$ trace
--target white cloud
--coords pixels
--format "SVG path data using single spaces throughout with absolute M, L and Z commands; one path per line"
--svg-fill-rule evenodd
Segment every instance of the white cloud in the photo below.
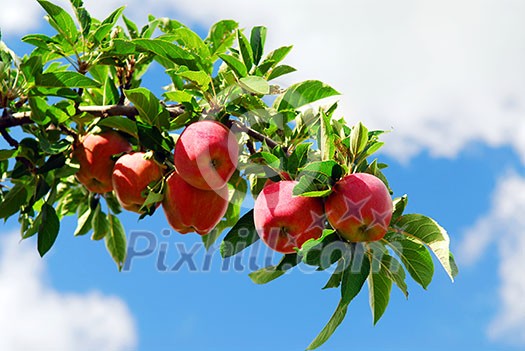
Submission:
M 525 178 L 515 174 L 508 174 L 499 181 L 493 196 L 491 211 L 482 217 L 467 233 L 460 247 L 458 258 L 461 264 L 472 265 L 482 258 L 485 251 L 489 248 L 497 248 L 500 258 L 499 269 L 500 285 L 498 289 L 499 303 L 499 310 L 497 315 L 491 323 L 488 329 L 488 335 L 493 339 L 515 344 L 525 345 L 525 299 L 525 276 L 522 271 L 525 266 L 525 217 L 522 212 L 525 207 Z
M 19 243 L 19 236 L 15 233 L 3 233 L 0 236 L 0 350 L 19 351 L 68 351 L 72 350 L 83 351 L 120 351 L 133 350 L 136 345 L 136 332 L 133 318 L 124 302 L 117 297 L 105 296 L 95 291 L 87 293 L 65 293 L 57 291 L 46 282 L 45 263 L 37 255 L 32 245 L 27 242 Z
M 471 141 L 480 141 L 492 146 L 511 145 L 525 158 L 525 124 L 520 122 L 525 112 L 525 40 L 525 2 L 518 0 L 432 0 L 322 1 L 306 0 L 299 3 L 295 1 L 269 0 L 262 2 L 235 0 L 214 1 L 204 0 L 160 0 L 149 2 L 134 0 L 85 0 L 86 7 L 102 18 L 115 8 L 127 4 L 127 13 L 133 18 L 144 21 L 148 12 L 161 16 L 176 16 L 190 23 L 207 26 L 218 19 L 229 18 L 238 19 L 245 28 L 259 23 L 269 27 L 269 46 L 295 44 L 295 49 L 288 62 L 300 69 L 288 82 L 304 79 L 318 79 L 328 82 L 343 93 L 341 110 L 351 122 L 361 120 L 375 128 L 394 128 L 395 132 L 387 136 L 389 144 L 385 150 L 404 160 L 425 149 L 436 155 L 454 156 Z M 5 31 L 22 32 L 34 25 L 42 14 L 33 0 L 23 0 L 23 4 L 12 1 L 3 5 L 0 21 Z

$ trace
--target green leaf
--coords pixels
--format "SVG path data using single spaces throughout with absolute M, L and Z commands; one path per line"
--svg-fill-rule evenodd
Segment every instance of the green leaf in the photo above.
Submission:
M 50 249 L 53 245 L 58 235 L 60 226 L 60 222 L 55 210 L 52 206 L 45 202 L 41 209 L 42 219 L 38 229 L 38 235 L 37 244 L 38 252 L 42 258 Z
M 281 166 L 281 160 L 276 156 L 271 153 L 263 151 L 262 152 L 258 152 L 250 156 L 250 160 L 257 163 L 266 165 L 272 169 L 276 171 L 280 170 Z
M 28 193 L 25 186 L 22 184 L 18 183 L 13 186 L 5 196 L 3 200 L 0 204 L 0 219 L 6 219 L 8 218 L 20 210 L 23 205 L 25 205 L 28 198 Z
M 303 262 L 309 265 L 318 266 L 322 270 L 326 269 L 339 260 L 345 252 L 349 252 L 349 247 L 347 243 L 340 241 L 339 237 L 335 234 L 335 230 L 331 229 L 324 229 L 320 238 L 316 239 L 310 239 L 306 241 L 298 252 L 301 257 Z M 332 243 L 338 243 L 334 246 Z
M 393 214 L 391 219 L 391 223 L 397 220 L 403 213 L 408 203 L 408 197 L 406 194 L 401 197 L 399 197 L 393 200 L 393 208 L 394 206 Z
M 38 97 L 29 97 L 29 105 L 31 109 L 31 114 L 30 118 L 38 124 L 40 125 L 44 125 L 48 124 L 51 120 L 47 113 L 49 106 L 44 98 Z
M 237 30 L 237 37 L 239 45 L 241 56 L 247 71 L 249 71 L 253 65 L 253 52 L 250 44 L 248 40 L 241 30 Z
M 263 95 L 267 95 L 270 91 L 270 87 L 267 81 L 263 78 L 255 76 L 248 76 L 246 77 L 240 78 L 239 82 L 242 88 L 246 90 L 251 93 Z
M 330 319 L 325 326 L 313 341 L 308 346 L 305 350 L 313 350 L 319 347 L 325 343 L 331 336 L 342 322 L 347 314 L 348 304 L 344 303 L 340 301 L 333 314 Z
M 253 60 L 255 65 L 258 65 L 262 57 L 266 40 L 267 28 L 263 26 L 257 26 L 252 29 L 250 39 L 250 43 L 253 55 Z
M 113 11 L 101 24 L 101 26 L 108 25 L 114 26 L 117 22 L 117 21 L 122 14 L 125 8 L 125 6 L 122 6 Z
M 100 87 L 101 84 L 77 72 L 68 71 L 59 72 L 45 73 L 36 77 L 36 85 L 42 87 L 46 87 L 51 88 L 55 87 L 78 88 L 93 88 Z
M 341 301 L 344 303 L 349 304 L 357 295 L 361 290 L 370 272 L 370 261 L 368 257 L 365 253 L 364 248 L 362 244 L 354 244 L 354 249 L 350 261 L 345 261 L 346 266 L 342 274 L 341 285 Z
M 92 19 L 90 15 L 83 6 L 83 2 L 80 0 L 70 0 L 79 23 L 80 23 L 82 31 L 82 35 L 86 38 L 89 33 L 91 28 Z
M 333 129 L 331 125 L 331 116 L 323 111 L 320 112 L 321 116 L 320 120 L 321 124 L 319 143 L 321 154 L 321 161 L 333 160 L 335 152 L 334 133 Z
M 220 222 L 211 232 L 201 237 L 206 250 L 210 250 L 209 249 L 217 240 L 220 236 L 222 232 L 222 228 L 218 228 L 220 227 L 222 222 Z
M 115 129 L 126 133 L 138 139 L 138 131 L 136 123 L 129 119 L 125 117 L 121 116 L 110 116 L 100 120 L 97 125 Z
M 260 239 L 255 229 L 253 214 L 253 209 L 242 216 L 226 235 L 220 247 L 220 252 L 222 257 L 225 258 L 235 255 L 254 243 Z
M 92 228 L 92 220 L 94 213 L 89 206 L 85 206 L 88 208 L 84 208 L 84 211 L 79 213 L 77 224 L 77 226 L 74 233 L 74 236 L 79 236 L 87 234 Z
M 274 68 L 268 76 L 268 81 L 270 81 L 279 77 L 296 71 L 297 70 L 293 67 L 286 65 L 279 65 Z
M 281 47 L 271 52 L 258 67 L 262 74 L 266 74 L 269 70 L 273 68 L 286 57 L 291 50 L 293 46 L 284 46 L 286 47 Z
M 305 142 L 300 144 L 295 148 L 291 154 L 288 159 L 287 165 L 288 171 L 291 175 L 295 175 L 299 168 L 304 167 L 308 160 L 308 153 L 313 143 Z
M 228 66 L 235 72 L 238 77 L 246 77 L 248 73 L 248 71 L 245 66 L 240 60 L 233 56 L 224 54 L 220 54 L 219 56 L 224 62 Z
M 92 221 L 93 233 L 91 239 L 94 240 L 101 240 L 106 236 L 109 231 L 109 222 L 106 215 L 102 210 L 100 202 L 95 209 L 92 217 Z
M 289 87 L 284 94 L 277 97 L 274 103 L 274 107 L 279 111 L 296 110 L 304 106 L 325 98 L 337 95 L 340 95 L 336 90 L 322 82 L 315 80 L 310 80 L 295 84 Z
M 18 150 L 16 149 L 12 150 L 0 150 L 0 161 L 8 160 L 9 159 L 14 157 L 18 154 Z
M 191 70 L 199 71 L 202 68 L 197 65 L 194 55 L 175 44 L 161 39 L 135 39 L 131 42 L 143 49 L 149 51 L 163 58 L 169 62 L 179 65 L 186 66 Z M 167 68 L 174 68 L 173 65 L 169 66 L 163 61 L 158 61 Z
M 119 271 L 121 270 L 126 257 L 126 237 L 124 229 L 120 221 L 115 215 L 109 214 L 108 217 L 109 227 L 109 231 L 105 237 L 105 241 L 107 249 L 110 254 L 117 265 Z
M 40 5 L 42 6 L 49 16 L 48 19 L 50 24 L 61 34 L 72 43 L 75 42 L 78 35 L 78 30 L 71 16 L 62 8 L 47 1 L 41 0 L 37 0 Z
M 371 269 L 368 281 L 369 285 L 369 291 L 370 307 L 372 312 L 374 325 L 376 324 L 384 313 L 389 302 L 391 289 L 392 285 L 392 280 L 388 276 L 385 266 L 381 266 L 378 271 Z
M 166 111 L 157 98 L 152 92 L 145 88 L 138 88 L 124 91 L 125 96 L 130 100 L 137 109 L 142 120 L 149 125 L 153 125 L 159 128 L 169 129 L 169 118 L 162 112 Z
M 232 20 L 224 20 L 216 23 L 211 27 L 208 36 L 205 41 L 210 48 L 210 53 L 215 60 L 214 56 L 225 53 L 233 44 L 236 34 L 236 30 L 238 27 L 238 23 Z
M 132 21 L 125 16 L 123 15 L 122 17 L 128 31 L 129 35 L 132 39 L 138 38 L 139 34 L 139 31 L 137 25 Z
M 342 274 L 344 270 L 345 262 L 345 260 L 341 258 L 338 262 L 336 268 L 323 288 L 322 287 L 323 290 L 331 288 L 337 288 L 340 286 L 342 278 Z
M 350 136 L 350 140 L 351 150 L 352 154 L 356 156 L 360 154 L 365 148 L 368 142 L 368 129 L 359 121 L 352 129 Z
M 342 176 L 343 170 L 339 164 L 333 160 L 327 160 L 325 161 L 318 161 L 312 162 L 308 164 L 300 170 L 300 176 L 304 176 L 307 175 L 323 183 L 329 183 L 336 180 Z
M 458 269 L 449 248 L 450 244 L 450 240 L 447 232 L 437 222 L 430 218 L 420 214 L 408 214 L 398 218 L 396 222 L 391 225 L 395 230 L 395 231 L 424 244 L 434 253 L 453 282 L 455 277 L 458 273 Z
M 211 82 L 211 78 L 206 72 L 202 71 L 185 71 L 176 73 L 179 76 L 185 79 L 193 82 L 199 86 L 203 91 L 207 90 L 209 85 Z
M 297 254 L 286 254 L 277 265 L 267 267 L 251 273 L 248 275 L 255 284 L 265 284 L 276 279 L 284 274 L 288 270 L 292 268 L 297 265 L 301 261 Z

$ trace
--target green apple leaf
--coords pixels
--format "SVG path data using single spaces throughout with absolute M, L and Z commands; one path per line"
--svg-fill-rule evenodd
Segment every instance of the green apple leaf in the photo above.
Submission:
M 258 69 L 263 75 L 276 66 L 280 62 L 285 58 L 292 49 L 292 46 L 285 46 L 277 49 L 269 53 L 263 61 L 259 66 Z
M 0 161 L 8 160 L 9 159 L 15 157 L 18 153 L 18 149 L 15 149 L 11 150 L 0 150 Z
M 94 213 L 89 206 L 84 206 L 83 211 L 79 212 L 79 215 L 76 230 L 75 228 L 74 236 L 78 236 L 87 234 L 92 228 L 92 221 Z
M 333 160 L 335 152 L 334 132 L 331 123 L 331 118 L 330 114 L 325 113 L 322 109 L 320 112 L 321 117 L 320 120 L 320 127 L 319 146 L 321 153 L 321 160 L 324 161 Z
M 78 36 L 78 30 L 71 16 L 65 10 L 58 6 L 50 2 L 42 0 L 37 0 L 38 2 L 47 13 L 48 15 L 48 20 L 51 26 L 56 29 L 59 33 L 71 43 L 75 42 Z
M 224 54 L 220 54 L 219 56 L 234 73 L 239 77 L 246 77 L 248 73 L 248 71 L 243 63 L 237 58 L 233 56 Z
M 323 288 L 322 287 L 323 290 L 331 288 L 337 288 L 340 286 L 344 269 L 345 263 L 345 261 L 342 257 L 337 263 L 337 265 L 335 269 L 330 276 L 329 280 L 327 282 Z
M 406 194 L 401 197 L 399 197 L 393 200 L 393 208 L 394 206 L 393 214 L 391 220 L 391 222 L 395 222 L 400 216 L 402 216 L 405 209 L 408 203 L 408 197 Z
M 108 251 L 117 265 L 119 271 L 121 270 L 126 257 L 126 237 L 124 229 L 120 221 L 115 215 L 109 214 L 107 218 L 109 225 L 109 232 L 106 234 L 105 239 L 106 246 Z
M 239 79 L 239 83 L 242 88 L 247 91 L 254 94 L 265 95 L 269 94 L 270 90 L 270 87 L 267 81 L 263 78 L 256 76 L 247 76 Z
M 250 71 L 253 65 L 253 52 L 250 44 L 248 40 L 241 30 L 237 30 L 237 37 L 239 45 L 241 56 L 247 71 Z
M 160 63 L 167 68 L 174 68 L 173 64 L 185 66 L 192 70 L 198 71 L 202 67 L 198 67 L 196 57 L 188 51 L 173 43 L 159 39 L 134 39 L 132 43 L 143 49 L 152 53 L 165 60 L 159 60 Z
M 426 289 L 432 280 L 434 272 L 434 265 L 429 252 L 425 246 L 419 241 L 395 232 L 389 232 L 384 238 L 391 250 L 400 258 L 403 264 L 413 279 L 425 289 Z
M 139 115 L 143 122 L 161 128 L 169 129 L 169 115 L 164 107 L 160 103 L 156 96 L 148 89 L 140 87 L 135 89 L 127 90 L 124 92 L 126 97 L 132 102 L 139 112 Z
M 278 111 L 294 110 L 322 99 L 340 94 L 336 90 L 322 82 L 315 80 L 310 80 L 299 83 L 293 85 L 288 88 L 285 93 L 277 97 L 273 105 Z
M 314 350 L 322 345 L 328 340 L 345 318 L 348 308 L 348 304 L 340 301 L 333 314 L 330 319 L 325 326 L 317 336 L 308 346 L 305 350 Z
M 278 278 L 284 274 L 288 270 L 294 267 L 301 261 L 300 257 L 296 254 L 285 254 L 277 265 L 266 267 L 254 272 L 250 273 L 249 276 L 255 284 L 265 284 Z
M 434 253 L 453 282 L 455 277 L 458 273 L 458 269 L 453 256 L 450 251 L 450 240 L 447 232 L 437 222 L 430 218 L 420 214 L 408 214 L 400 217 L 391 225 L 395 230 L 395 231 L 426 245 Z
M 350 136 L 350 150 L 352 154 L 356 157 L 365 150 L 365 148 L 368 142 L 368 129 L 360 122 L 353 126 Z
M 202 91 L 206 91 L 208 88 L 211 82 L 211 78 L 206 72 L 202 71 L 185 71 L 181 72 L 177 72 L 176 74 L 181 77 L 185 79 L 193 82 L 199 86 Z
M 213 60 L 218 55 L 225 53 L 233 44 L 236 34 L 236 30 L 238 27 L 238 23 L 232 20 L 223 20 L 216 23 L 211 27 L 208 35 L 204 42 L 208 44 Z
M 100 203 L 99 203 L 93 212 L 92 219 L 92 223 L 93 233 L 91 239 L 94 240 L 101 240 L 106 236 L 109 231 L 109 222 L 106 215 L 102 210 Z
M 48 252 L 53 245 L 58 235 L 60 226 L 60 222 L 58 217 L 53 206 L 49 205 L 48 203 L 44 203 L 41 209 L 41 213 L 42 217 L 38 230 L 37 248 L 40 255 L 42 257 Z
M 128 118 L 121 116 L 110 116 L 100 120 L 98 123 L 99 126 L 102 126 L 115 129 L 126 133 L 138 139 L 138 131 L 136 123 Z
M 220 247 L 220 252 L 222 257 L 225 258 L 235 255 L 254 243 L 260 239 L 255 229 L 253 214 L 253 209 L 242 216 L 226 235 Z
M 406 274 L 401 264 L 397 259 L 390 255 L 387 248 L 383 242 L 372 242 L 367 244 L 368 249 L 368 253 L 370 257 L 372 266 L 371 268 L 372 272 L 377 273 L 385 274 L 387 278 L 396 284 L 408 299 L 408 292 L 406 282 Z
M 262 57 L 266 40 L 267 28 L 263 26 L 257 26 L 252 28 L 250 39 L 250 43 L 253 54 L 253 60 L 255 65 L 258 65 Z
M 369 257 L 365 254 L 363 244 L 353 244 L 354 248 L 350 260 L 346 260 L 344 270 L 342 273 L 341 284 L 341 301 L 344 303 L 349 304 L 357 295 L 361 290 L 370 272 L 370 262 Z
M 371 268 L 369 278 L 368 278 L 370 307 L 372 312 L 374 325 L 376 324 L 384 313 L 389 302 L 391 289 L 392 285 L 392 281 L 389 277 L 385 266 L 381 265 L 379 269 L 373 269 L 374 265 L 372 265 Z
M 295 68 L 288 65 L 280 65 L 273 68 L 267 78 L 269 82 L 270 81 L 284 75 L 297 71 Z
M 85 38 L 88 35 L 91 28 L 92 19 L 88 11 L 84 8 L 83 1 L 81 0 L 70 0 L 71 4 L 73 5 L 73 9 L 77 18 L 77 19 L 80 24 L 82 30 L 82 34 Z
M 36 77 L 36 85 L 40 87 L 45 87 L 52 88 L 56 87 L 77 88 L 96 88 L 102 85 L 98 82 L 93 80 L 77 72 L 67 71 L 60 71 L 56 72 L 44 73 Z
M 0 204 L 0 219 L 6 219 L 8 218 L 20 210 L 21 207 L 25 204 L 28 199 L 28 193 L 26 188 L 22 183 L 18 183 L 13 186 L 5 196 L 3 201 Z

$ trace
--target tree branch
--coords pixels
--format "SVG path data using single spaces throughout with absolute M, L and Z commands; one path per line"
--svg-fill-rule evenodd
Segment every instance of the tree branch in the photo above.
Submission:
M 128 105 L 104 105 L 102 106 L 78 106 L 78 112 L 83 113 L 89 113 L 96 117 L 124 116 L 132 118 L 140 114 L 134 106 Z M 0 120 L 0 130 L 16 126 L 18 126 L 35 123 L 30 117 L 32 112 L 28 111 L 26 112 L 21 112 L 12 114 L 7 112 Z M 179 116 L 184 112 L 183 106 L 179 105 L 165 107 L 173 118 Z

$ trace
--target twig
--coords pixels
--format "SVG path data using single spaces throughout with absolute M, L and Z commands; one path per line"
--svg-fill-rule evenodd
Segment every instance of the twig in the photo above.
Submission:
M 96 117 L 123 116 L 133 118 L 139 114 L 138 110 L 133 106 L 125 105 L 105 105 L 101 106 L 79 106 L 77 110 L 81 113 L 88 113 Z M 34 123 L 34 122 L 30 117 L 32 112 L 29 111 L 25 112 L 21 112 L 12 114 L 8 112 L 4 117 L 0 118 L 0 129 L 2 129 Z M 184 108 L 180 105 L 175 105 L 166 107 L 172 118 L 179 116 L 184 113 Z
M 2 128 L 0 128 L 0 133 L 5 140 L 7 141 L 10 146 L 16 149 L 19 145 L 18 141 L 13 138 L 7 131 L 6 129 Z
M 230 120 L 229 123 L 231 127 L 246 133 L 247 134 L 252 138 L 258 141 L 262 142 L 266 142 L 267 145 L 271 148 L 273 148 L 280 145 L 279 143 L 268 137 L 246 126 L 238 121 L 232 120 Z M 283 147 L 283 149 L 287 154 L 287 148 Z

